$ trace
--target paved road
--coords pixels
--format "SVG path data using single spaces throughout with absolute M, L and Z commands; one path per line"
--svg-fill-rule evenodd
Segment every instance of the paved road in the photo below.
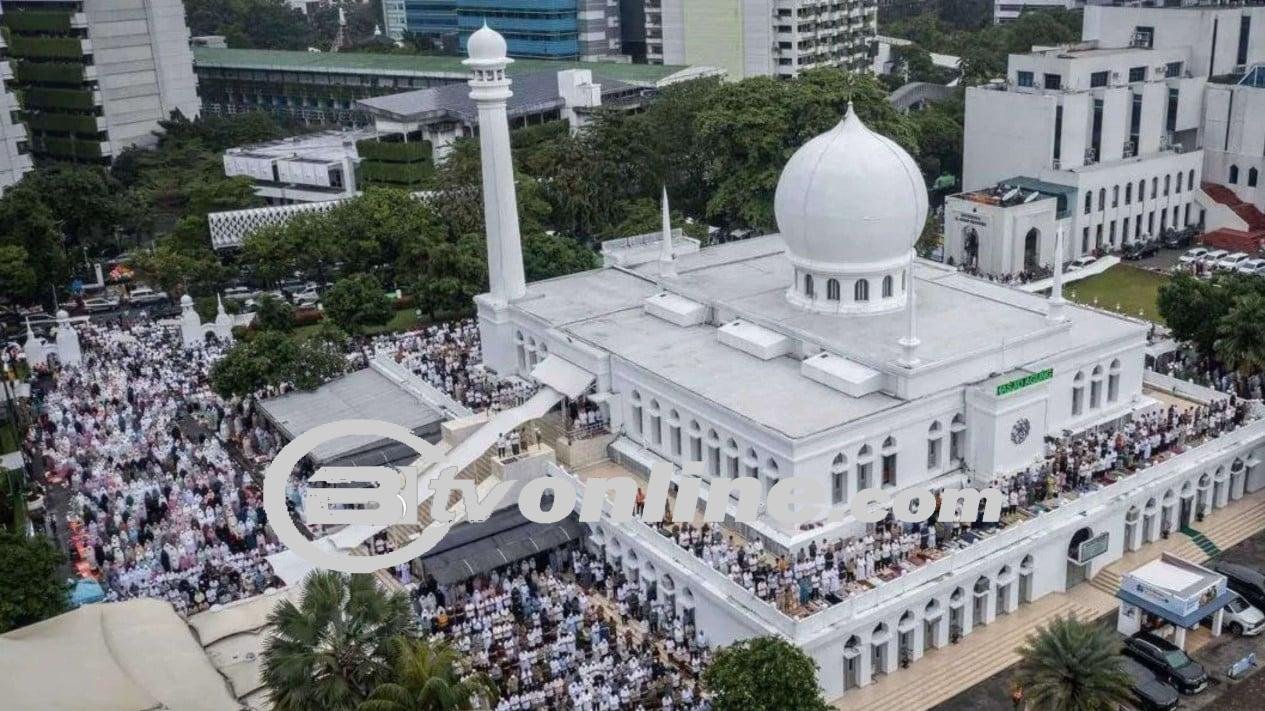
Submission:
M 1212 640 L 1191 655 L 1209 670 L 1212 683 L 1207 691 L 1194 696 L 1183 696 L 1179 707 L 1180 711 L 1194 711 L 1201 709 L 1220 711 L 1258 711 L 1265 707 L 1265 674 L 1259 669 L 1252 675 L 1238 682 L 1228 680 L 1225 673 L 1231 663 L 1245 656 L 1250 651 L 1255 651 L 1259 659 L 1265 660 L 1265 635 L 1247 639 L 1226 634 Z M 1013 667 L 991 677 L 983 682 L 935 707 L 932 711 L 1014 711 L 1010 699 L 1010 683 Z M 1265 567 L 1265 530 L 1224 552 L 1223 559 L 1259 568 Z M 1114 612 L 1098 621 L 1114 630 L 1116 622 Z

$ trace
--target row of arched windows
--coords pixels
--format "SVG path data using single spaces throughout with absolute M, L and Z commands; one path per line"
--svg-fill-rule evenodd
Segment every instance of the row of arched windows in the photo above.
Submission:
M 1256 167 L 1252 167 L 1247 172 L 1246 186 L 1251 187 L 1257 187 L 1259 179 L 1259 172 Z M 1229 184 L 1239 184 L 1240 178 L 1240 168 L 1236 165 L 1231 165 L 1229 169 Z
M 856 302 L 868 302 L 871 298 L 870 280 L 864 279 L 857 279 L 852 286 L 852 300 Z M 842 290 L 840 280 L 832 277 L 825 280 L 825 297 L 827 301 L 836 302 L 842 301 Z M 812 301 L 817 298 L 818 290 L 817 280 L 810 274 L 803 274 L 800 281 L 802 294 Z M 879 290 L 880 298 L 886 299 L 895 296 L 895 283 L 892 275 L 885 275 L 879 282 Z M 905 275 L 902 271 L 901 290 L 905 288 Z
M 1120 205 L 1122 191 L 1124 205 L 1131 205 L 1134 201 L 1135 194 L 1138 202 L 1147 199 L 1147 179 L 1137 180 L 1135 193 L 1135 184 L 1131 182 L 1123 185 L 1116 185 L 1111 188 L 1111 196 L 1110 207 L 1114 208 Z M 1185 173 L 1180 172 L 1163 176 L 1162 195 L 1167 196 L 1171 193 L 1181 194 L 1184 189 L 1194 189 L 1196 185 L 1196 176 L 1194 168 Z M 1097 209 L 1102 212 L 1108 208 L 1108 190 L 1104 187 L 1097 191 Z M 1161 196 L 1161 179 L 1157 176 L 1150 179 L 1150 198 L 1155 199 Z M 1084 214 L 1090 214 L 1094 208 L 1094 192 L 1091 190 L 1086 192 L 1084 199 Z M 1238 171 L 1237 166 L 1231 166 L 1231 183 L 1237 182 Z M 1256 184 L 1253 176 L 1252 185 Z
M 534 336 L 525 336 L 522 331 L 515 331 L 515 342 L 518 366 L 521 373 L 529 372 L 548 355 L 548 345 L 542 340 L 538 343 Z
M 1078 371 L 1073 380 L 1071 412 L 1074 418 L 1087 412 L 1102 408 L 1104 404 L 1117 402 L 1120 394 L 1121 361 L 1115 358 L 1106 369 L 1101 365 L 1094 366 L 1087 378 L 1085 370 Z M 1086 390 L 1088 386 L 1088 403 L 1086 403 Z M 1105 403 L 1104 401 L 1104 385 L 1105 387 Z

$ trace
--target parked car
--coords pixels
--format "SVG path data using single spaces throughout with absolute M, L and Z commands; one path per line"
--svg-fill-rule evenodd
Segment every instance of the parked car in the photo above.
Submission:
M 117 309 L 120 303 L 119 299 L 110 297 L 95 297 L 83 300 L 84 308 L 90 313 L 96 313 L 110 311 Z
M 1265 630 L 1265 613 L 1249 603 L 1238 593 L 1232 593 L 1233 597 L 1223 610 L 1223 628 L 1235 635 L 1246 636 L 1256 636 Z
M 1190 694 L 1198 693 L 1207 687 L 1209 678 L 1205 669 L 1174 644 L 1160 637 L 1150 633 L 1141 633 L 1124 640 L 1123 652 L 1151 670 L 1160 678 L 1176 687 L 1181 693 Z
M 1194 264 L 1202 261 L 1209 252 L 1207 248 L 1201 247 L 1197 247 L 1188 250 L 1179 257 L 1179 262 L 1185 264 Z
M 1176 708 L 1179 702 L 1179 693 L 1174 687 L 1161 680 L 1148 668 L 1130 657 L 1122 657 L 1120 666 L 1122 671 L 1130 678 L 1131 693 L 1138 708 L 1142 711 L 1170 711 Z
M 1159 244 L 1151 240 L 1136 240 L 1126 245 L 1121 256 L 1126 260 L 1138 260 L 1153 256 L 1159 252 Z
M 1172 249 L 1181 249 L 1189 246 L 1198 232 L 1198 228 L 1190 227 L 1180 230 L 1168 230 L 1162 236 L 1161 241 L 1164 247 Z
M 1088 267 L 1097 261 L 1097 257 L 1090 256 L 1086 255 L 1076 259 L 1069 263 L 1066 271 L 1076 271 Z
M 1265 275 L 1265 259 L 1257 258 L 1250 258 L 1242 262 L 1235 268 L 1239 273 L 1249 275 Z
M 1227 585 L 1229 589 L 1243 597 L 1245 601 L 1259 609 L 1265 609 L 1265 576 L 1258 570 L 1244 565 L 1220 561 L 1214 565 L 1214 570 L 1227 578 Z
M 1228 270 L 1235 270 L 1242 263 L 1250 259 L 1250 256 L 1242 252 L 1236 252 L 1227 255 L 1219 259 L 1215 265 L 1218 268 Z
M 253 298 L 257 294 L 256 290 L 243 286 L 227 288 L 223 292 L 223 298 L 226 300 L 245 300 Z
M 1220 260 L 1230 255 L 1229 250 L 1220 249 L 1216 249 L 1207 252 L 1200 261 L 1204 264 L 1210 267 L 1215 267 Z
M 151 288 L 146 286 L 139 286 L 132 289 L 127 296 L 130 303 L 139 304 L 144 304 L 155 303 L 167 300 L 168 296 L 165 292 L 155 291 Z
M 310 289 L 294 294 L 293 298 L 296 306 L 305 306 L 314 305 L 319 302 L 320 298 L 318 292 L 314 289 Z

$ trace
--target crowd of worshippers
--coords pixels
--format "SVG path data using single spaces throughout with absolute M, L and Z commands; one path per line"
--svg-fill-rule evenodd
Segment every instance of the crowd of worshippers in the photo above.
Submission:
M 1243 424 L 1251 414 L 1247 402 L 1232 397 L 1208 404 L 1182 409 L 1174 406 L 1134 417 L 1114 430 L 1099 430 L 1048 440 L 1040 462 L 1010 476 L 994 480 L 991 485 L 999 489 L 1005 502 L 1000 523 L 938 521 L 939 495 L 934 516 L 922 523 L 897 522 L 891 514 L 865 535 L 814 542 L 791 557 L 766 550 L 761 540 L 745 540 L 719 525 L 674 522 L 669 514 L 657 525 L 661 533 L 755 595 L 790 615 L 803 616 L 841 602 L 850 594 L 869 590 L 987 536 L 998 528 L 1017 523 L 1058 507 L 1071 493 L 1091 491 Z
M 995 274 L 983 272 L 976 266 L 961 266 L 960 271 L 970 276 L 1005 285 L 1016 286 L 1052 277 L 1053 273 L 1051 268 L 1044 266 L 1038 268 L 1026 269 L 1014 274 Z
M 567 433 L 569 437 L 580 439 L 609 432 L 609 424 L 602 410 L 598 404 L 588 400 L 586 396 L 582 395 L 576 399 L 567 399 L 567 414 L 570 425 Z
M 517 378 L 500 378 L 484 369 L 482 361 L 479 331 L 474 318 L 432 325 L 416 331 L 379 336 L 371 340 L 362 351 L 365 357 L 382 354 L 391 355 L 429 383 L 476 412 L 487 410 L 495 412 L 519 405 L 535 393 L 535 386 Z
M 705 638 L 653 584 L 641 585 L 605 560 L 573 543 L 449 587 L 429 581 L 412 589 L 413 604 L 422 631 L 446 638 L 461 652 L 473 670 L 487 675 L 499 689 L 498 711 L 519 711 L 565 708 L 598 711 L 649 709 L 706 711 L 710 707 L 698 681 L 710 658 Z
M 1173 360 L 1161 364 L 1157 369 L 1161 373 L 1209 387 L 1227 394 L 1233 393 L 1239 397 L 1260 400 L 1263 394 L 1262 373 L 1258 371 L 1246 374 L 1225 366 L 1212 357 L 1200 355 L 1192 350 L 1179 353 Z
M 260 489 L 222 443 L 216 431 L 228 418 L 225 405 L 208 387 L 208 371 L 221 349 L 212 343 L 201 349 L 183 350 L 177 331 L 145 321 L 108 326 L 78 325 L 83 351 L 83 363 L 58 368 L 44 397 L 43 410 L 28 434 L 30 448 L 42 458 L 48 484 L 67 487 L 69 496 L 65 519 L 72 560 L 82 574 L 100 578 L 109 600 L 149 597 L 168 600 L 180 613 L 192 613 L 255 594 L 280 584 L 264 557 L 281 549 L 268 526 Z

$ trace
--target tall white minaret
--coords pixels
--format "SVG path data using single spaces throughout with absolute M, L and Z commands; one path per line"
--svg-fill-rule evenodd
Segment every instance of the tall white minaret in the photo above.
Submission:
M 659 263 L 661 276 L 676 276 L 677 274 L 674 256 L 673 240 L 670 211 L 668 196 L 665 184 L 663 188 L 661 205 L 662 209 L 662 236 Z
M 907 296 L 906 302 L 907 328 L 906 336 L 899 341 L 902 351 L 902 356 L 899 363 L 902 367 L 913 368 L 921 362 L 916 350 L 921 343 L 916 334 L 916 301 L 914 283 L 914 251 L 911 249 L 907 270 L 906 286 Z
M 471 35 L 467 44 L 469 58 L 463 62 L 471 70 L 470 95 L 478 107 L 484 209 L 491 297 L 496 303 L 504 304 L 525 295 L 526 289 L 507 112 L 507 101 L 512 95 L 505 68 L 513 61 L 507 57 L 507 45 L 503 37 L 486 25 Z
M 1063 280 L 1063 260 L 1064 248 L 1063 229 L 1061 225 L 1056 231 L 1056 237 L 1053 270 L 1053 284 L 1047 310 L 1047 320 L 1051 323 L 1056 323 L 1065 320 L 1064 308 L 1065 302 L 1062 294 Z

